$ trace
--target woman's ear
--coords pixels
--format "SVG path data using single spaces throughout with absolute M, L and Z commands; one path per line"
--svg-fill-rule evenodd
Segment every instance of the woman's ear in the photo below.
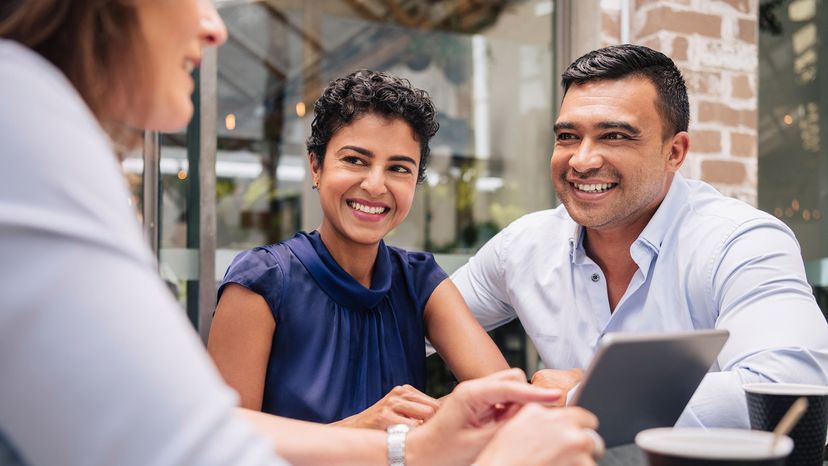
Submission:
M 315 190 L 318 186 L 321 174 L 321 170 L 318 164 L 316 157 L 314 153 L 308 153 L 308 159 L 312 177 L 312 185 Z

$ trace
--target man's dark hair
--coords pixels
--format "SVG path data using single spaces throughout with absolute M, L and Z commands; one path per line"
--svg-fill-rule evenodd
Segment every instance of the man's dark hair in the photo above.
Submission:
M 426 92 L 413 87 L 409 81 L 386 73 L 367 70 L 359 70 L 345 77 L 334 80 L 327 87 L 314 105 L 315 114 L 311 128 L 311 134 L 306 143 L 308 152 L 313 154 L 319 166 L 323 165 L 327 145 L 335 132 L 362 116 L 369 114 L 374 114 L 391 119 L 399 118 L 411 126 L 415 139 L 420 145 L 420 161 L 418 169 L 418 182 L 423 182 L 430 153 L 429 142 L 439 128 L 434 106 Z
M 662 53 L 640 45 L 625 44 L 602 48 L 588 53 L 574 61 L 562 75 L 561 83 L 565 94 L 573 84 L 582 84 L 590 81 L 619 79 L 630 76 L 641 76 L 650 80 L 655 87 L 658 95 L 657 107 L 663 119 L 665 137 L 688 130 L 689 120 L 689 105 L 685 80 L 672 60 Z

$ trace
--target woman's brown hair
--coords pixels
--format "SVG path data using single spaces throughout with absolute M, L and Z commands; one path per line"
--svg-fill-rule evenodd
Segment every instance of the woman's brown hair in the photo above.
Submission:
M 135 146 L 137 130 L 127 128 L 124 123 L 112 120 L 111 112 L 114 106 L 127 106 L 133 102 L 116 102 L 118 96 L 122 99 L 134 94 L 127 90 L 138 88 L 142 58 L 140 46 L 143 42 L 136 5 L 140 0 L 9 0 L 0 5 L 0 37 L 18 42 L 41 55 L 62 71 L 76 89 L 117 146 Z

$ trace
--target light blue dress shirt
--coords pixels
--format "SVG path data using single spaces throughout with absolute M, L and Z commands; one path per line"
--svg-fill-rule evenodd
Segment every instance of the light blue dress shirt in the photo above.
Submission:
M 730 330 L 729 340 L 679 420 L 678 425 L 750 427 L 742 384 L 752 382 L 778 382 L 828 384 L 828 327 L 806 280 L 798 243 L 790 229 L 773 217 L 742 202 L 723 196 L 704 182 L 687 180 L 677 173 L 661 206 L 629 250 L 638 268 L 614 312 L 610 311 L 604 272 L 584 251 L 582 228 L 571 219 L 564 207 L 528 214 L 506 227 L 451 277 L 482 325 L 489 330 L 518 317 L 549 369 L 587 368 L 603 335 L 612 332 L 651 332 L 717 328 Z

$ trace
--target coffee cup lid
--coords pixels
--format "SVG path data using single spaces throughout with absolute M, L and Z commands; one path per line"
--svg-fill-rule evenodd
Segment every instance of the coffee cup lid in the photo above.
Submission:
M 748 460 L 776 458 L 787 456 L 793 450 L 793 442 L 789 437 L 783 436 L 777 442 L 772 453 L 769 449 L 773 439 L 773 434 L 769 432 L 736 429 L 714 428 L 707 429 L 699 428 L 656 428 L 642 431 L 635 438 L 635 443 L 645 451 L 663 455 L 690 458 L 723 460 L 742 459 Z
M 819 385 L 803 384 L 773 383 L 752 383 L 741 386 L 747 392 L 759 394 L 781 395 L 804 396 L 823 396 L 828 395 L 828 386 Z

